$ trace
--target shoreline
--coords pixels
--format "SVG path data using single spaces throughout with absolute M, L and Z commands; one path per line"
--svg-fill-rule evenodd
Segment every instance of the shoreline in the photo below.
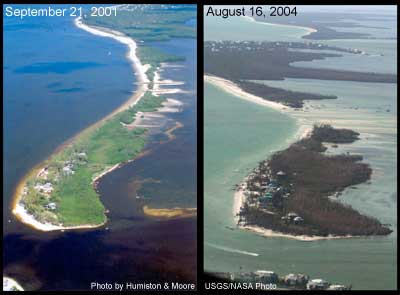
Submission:
M 224 91 L 247 101 L 260 105 L 271 108 L 275 110 L 288 115 L 297 120 L 298 124 L 298 129 L 294 137 L 289 139 L 289 143 L 290 142 L 304 138 L 308 136 L 312 130 L 312 127 L 308 124 L 303 123 L 297 118 L 293 115 L 292 108 L 284 105 L 283 104 L 265 99 L 247 92 L 240 88 L 238 85 L 231 81 L 214 75 L 204 74 L 204 80 L 215 86 L 220 88 Z
M 121 43 L 128 46 L 128 51 L 126 55 L 127 59 L 132 62 L 132 67 L 137 78 L 135 83 L 138 87 L 128 100 L 101 119 L 88 127 L 80 131 L 75 135 L 63 143 L 43 161 L 31 169 L 18 183 L 14 192 L 12 204 L 12 213 L 19 221 L 35 229 L 43 231 L 49 231 L 75 229 L 89 229 L 101 227 L 107 222 L 107 217 L 102 224 L 86 224 L 75 226 L 63 226 L 46 223 L 42 223 L 36 220 L 33 215 L 28 213 L 21 202 L 23 189 L 28 178 L 40 171 L 45 165 L 45 161 L 62 150 L 62 149 L 71 144 L 82 135 L 97 127 L 118 113 L 136 104 L 143 96 L 148 89 L 148 85 L 149 81 L 146 74 L 149 65 L 142 65 L 136 54 L 137 45 L 135 41 L 119 32 L 97 27 L 93 28 L 82 23 L 80 16 L 73 21 L 75 26 L 92 34 L 99 36 L 112 38 Z M 93 183 L 105 175 L 118 167 L 120 163 L 107 169 L 94 178 Z
M 244 190 L 240 189 L 235 192 L 234 197 L 234 201 L 233 210 L 234 218 L 237 228 L 244 230 L 250 231 L 257 234 L 266 237 L 276 238 L 275 237 L 283 238 L 296 239 L 295 240 L 308 242 L 315 241 L 337 239 L 360 238 L 364 236 L 354 236 L 350 235 L 342 236 L 334 236 L 330 235 L 326 236 L 317 236 L 297 235 L 293 235 L 275 231 L 257 226 L 238 225 L 238 215 L 240 211 L 240 208 L 244 205 L 245 201 Z M 242 186 L 245 181 L 246 181 L 247 177 L 246 177 L 243 183 L 239 184 Z
M 283 112 L 290 107 L 288 107 L 280 103 L 264 99 L 258 96 L 246 92 L 233 82 L 229 80 L 220 77 L 207 74 L 204 74 L 204 78 L 205 82 L 208 82 L 222 89 L 227 92 L 239 97 L 245 100 L 261 105 L 269 107 L 280 112 Z
M 276 26 L 280 26 L 292 28 L 299 28 L 307 30 L 307 33 L 301 36 L 300 38 L 302 38 L 318 31 L 317 29 L 310 27 L 301 26 L 285 24 L 281 24 L 266 22 L 262 22 L 258 21 L 253 18 L 249 16 L 244 16 L 244 17 L 249 19 L 250 20 L 258 23 L 261 24 Z
M 326 188 L 324 181 L 319 182 L 316 192 L 322 196 L 327 192 L 336 197 L 344 188 L 365 182 L 370 179 L 372 171 L 368 164 L 354 164 L 349 168 L 343 162 L 346 158 L 339 158 L 339 167 L 329 164 L 322 166 L 321 170 L 315 171 L 315 163 L 323 160 L 318 157 L 314 158 L 302 150 L 309 150 L 309 153 L 325 153 L 325 148 L 309 147 L 308 140 L 313 140 L 320 143 L 325 142 L 332 143 L 350 143 L 356 141 L 360 134 L 348 129 L 334 129 L 329 125 L 323 125 L 319 127 L 314 127 L 313 132 L 305 136 L 307 143 L 294 147 L 290 147 L 282 152 L 297 155 L 297 157 L 286 156 L 276 159 L 274 155 L 271 159 L 260 162 L 258 169 L 247 175 L 241 183 L 237 185 L 234 195 L 233 210 L 234 219 L 237 228 L 251 231 L 266 237 L 277 237 L 294 239 L 302 241 L 309 241 L 351 238 L 368 238 L 374 236 L 388 235 L 393 232 L 387 225 L 381 223 L 372 217 L 360 215 L 358 211 L 341 206 L 338 207 L 328 220 L 324 220 L 320 225 L 325 226 L 325 231 L 304 230 L 300 232 L 282 227 L 277 218 L 281 218 L 286 224 L 291 223 L 297 224 L 305 219 L 293 220 L 293 216 L 301 216 L 294 213 L 286 214 L 282 199 L 295 192 L 288 187 L 292 185 L 294 190 L 295 185 L 309 182 L 312 176 L 324 175 L 324 169 L 333 169 L 334 173 L 346 171 L 351 171 L 350 178 L 355 173 L 359 173 L 360 179 L 350 182 L 337 180 L 337 186 Z M 295 163 L 298 159 L 303 164 L 312 163 L 310 167 L 314 175 L 303 178 L 285 178 L 282 182 L 270 176 L 281 168 Z M 340 220 L 345 226 L 349 227 L 349 222 L 353 222 L 356 230 L 349 230 L 345 227 L 339 228 L 332 227 L 332 220 Z M 277 217 L 269 218 L 259 221 L 264 215 L 256 215 L 262 211 L 271 214 L 277 214 Z M 319 207 L 323 210 L 313 210 L 318 214 L 325 213 L 328 206 L 321 203 Z M 361 160 L 357 157 L 347 156 L 348 161 L 355 163 Z M 277 175 L 291 175 L 294 169 L 286 168 L 284 173 Z M 280 189 L 282 189 L 272 205 L 270 199 L 275 197 Z M 290 210 L 296 210 L 293 202 L 289 202 Z M 356 172 L 349 169 L 355 166 L 360 169 Z M 314 224 L 319 225 L 320 220 L 316 219 Z M 262 201 L 257 198 L 265 194 Z M 360 228 L 365 226 L 366 230 L 361 231 Z M 275 211 L 278 207 L 282 211 Z M 305 200 L 300 198 L 299 203 Z M 331 129 L 331 133 L 326 133 Z M 265 200 L 267 197 L 268 204 Z M 316 167 L 320 167 L 318 163 Z
M 17 291 L 25 291 L 23 288 L 16 280 L 6 276 L 3 276 L 3 291 L 16 291 L 14 290 L 11 289 L 13 288 L 17 289 Z
M 240 208 L 244 205 L 245 201 L 244 190 L 240 189 L 234 192 L 233 213 L 234 219 L 236 226 L 240 229 L 247 230 L 266 237 L 280 237 L 294 239 L 301 241 L 312 241 L 345 238 L 352 238 L 357 236 L 304 236 L 306 235 L 297 236 L 274 231 L 255 226 L 241 226 L 237 224 L 239 219 L 238 214 L 240 212 Z M 262 98 L 246 92 L 233 82 L 226 79 L 215 76 L 205 74 L 204 76 L 205 82 L 208 82 L 220 88 L 224 91 L 234 95 L 240 98 L 281 112 L 293 117 L 292 113 L 289 111 L 284 111 L 291 108 L 275 102 L 266 100 Z M 312 128 L 307 124 L 302 124 L 298 120 L 298 129 L 293 138 L 286 140 L 290 143 L 307 137 L 311 134 Z M 242 187 L 247 179 L 247 175 L 239 186 Z
M 300 120 L 293 113 L 290 107 L 287 107 L 275 102 L 269 101 L 262 98 L 243 91 L 238 85 L 226 79 L 205 74 L 204 77 L 206 82 L 208 82 L 220 88 L 224 91 L 234 95 L 242 99 L 268 107 L 286 114 L 296 119 L 298 123 L 298 129 L 294 136 L 286 141 L 289 144 L 297 140 L 300 140 L 306 138 L 311 135 L 312 128 L 308 122 L 308 124 Z M 245 202 L 244 190 L 243 188 L 246 182 L 248 176 L 247 175 L 239 185 L 239 190 L 235 191 L 233 204 L 232 208 L 233 212 L 233 217 L 237 228 L 250 231 L 259 235 L 266 237 L 276 237 L 294 239 L 300 241 L 312 241 L 338 239 L 359 238 L 368 238 L 368 236 L 351 235 L 339 236 L 327 235 L 329 236 L 317 236 L 297 235 L 293 235 L 275 231 L 257 226 L 241 225 L 238 224 L 239 218 L 237 214 L 239 213 Z

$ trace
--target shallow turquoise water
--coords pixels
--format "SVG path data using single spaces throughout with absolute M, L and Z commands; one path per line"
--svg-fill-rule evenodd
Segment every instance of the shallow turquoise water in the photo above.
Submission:
M 291 64 L 295 66 L 318 68 L 325 68 L 342 70 L 367 72 L 392 73 L 397 73 L 397 63 L 392 61 L 397 53 L 397 40 L 385 40 L 377 39 L 365 40 L 359 39 L 355 40 L 349 39 L 351 40 L 325 40 L 318 43 L 345 48 L 356 48 L 366 52 L 368 54 L 356 54 L 340 53 L 342 57 L 330 57 L 323 60 L 318 60 L 310 62 L 295 62 Z M 329 53 L 326 51 L 320 51 L 323 52 Z
M 397 225 L 396 213 L 397 203 L 397 190 L 396 186 L 397 178 L 397 124 L 397 84 L 332 81 L 308 79 L 287 79 L 283 81 L 257 81 L 276 87 L 298 91 L 311 91 L 325 95 L 334 94 L 339 98 L 335 100 L 309 101 L 305 105 L 305 111 L 293 111 L 292 115 L 304 124 L 311 126 L 314 122 L 327 123 L 340 128 L 350 128 L 361 133 L 360 140 L 350 145 L 340 145 L 338 149 L 332 148 L 327 151 L 333 153 L 348 152 L 362 154 L 365 162 L 369 163 L 374 171 L 370 185 L 365 184 L 359 185 L 357 189 L 348 189 L 340 199 L 365 213 L 376 217 L 384 223 L 391 223 L 396 233 Z M 395 241 L 395 232 L 390 237 Z
M 239 99 L 211 85 L 206 84 L 205 93 L 205 226 L 204 232 L 205 238 L 205 269 L 213 271 L 231 271 L 263 269 L 273 270 L 282 274 L 293 272 L 307 273 L 313 277 L 321 277 L 338 283 L 353 284 L 353 288 L 386 288 L 394 288 L 396 273 L 395 237 L 341 240 L 319 241 L 310 243 L 279 238 L 265 238 L 252 233 L 239 230 L 233 231 L 225 227 L 234 225 L 232 212 L 233 200 L 232 186 L 240 182 L 259 160 L 267 158 L 274 150 L 283 148 L 294 135 L 297 129 L 293 119 L 274 111 Z M 348 195 L 344 196 L 354 207 L 361 206 L 368 213 L 384 217 L 386 213 L 389 218 L 382 218 L 383 222 L 394 222 L 395 210 L 391 200 L 394 196 L 382 194 L 390 191 L 395 175 L 387 180 L 391 186 L 387 188 L 383 182 L 381 186 L 372 185 L 380 179 L 379 173 L 373 180 L 371 185 L 352 190 L 353 196 Z M 393 166 L 391 159 L 375 156 L 383 169 Z M 375 154 L 372 149 L 367 160 L 373 160 Z M 387 274 L 378 281 L 373 279 L 383 273 Z M 372 207 L 376 209 L 372 212 L 367 209 Z M 260 256 L 254 256 L 250 254 L 255 253 Z M 368 267 L 368 272 L 362 270 Z M 372 192 L 375 197 L 371 198 Z
M 246 102 L 206 83 L 205 92 L 205 232 L 204 268 L 209 271 L 253 271 L 259 269 L 272 270 L 280 274 L 295 272 L 306 273 L 315 278 L 323 278 L 335 283 L 352 284 L 354 289 L 396 289 L 397 255 L 396 233 L 382 237 L 304 242 L 280 238 L 266 238 L 241 230 L 231 230 L 225 227 L 234 225 L 232 212 L 233 198 L 232 186 L 240 182 L 256 164 L 259 160 L 267 158 L 273 151 L 284 148 L 292 140 L 297 128 L 296 124 L 311 125 L 315 122 L 328 122 L 337 127 L 351 128 L 361 133 L 361 140 L 349 145 L 342 145 L 337 149 L 330 148 L 328 152 L 349 152 L 362 154 L 374 170 L 370 184 L 363 184 L 354 189 L 347 189 L 340 199 L 362 212 L 376 217 L 384 223 L 390 223 L 397 232 L 397 153 L 397 84 L 367 83 L 302 79 L 287 79 L 283 81 L 265 81 L 269 85 L 294 90 L 337 95 L 338 99 L 306 103 L 306 111 L 292 111 L 288 117 L 272 110 L 266 116 L 257 116 L 267 108 Z M 373 53 L 385 53 L 378 57 L 348 55 L 342 59 L 317 61 L 308 64 L 317 67 L 336 67 L 340 69 L 396 73 L 396 43 L 391 40 L 335 40 L 323 42 L 338 46 L 366 49 Z M 274 27 L 253 23 L 253 33 L 247 36 L 256 40 L 287 40 L 288 36 L 297 36 L 291 41 L 299 41 L 302 31 L 285 27 L 286 33 L 271 31 Z M 206 20 L 206 40 L 219 39 L 245 40 L 247 32 L 233 29 L 228 33 L 228 25 L 218 26 L 216 19 Z M 239 26 L 246 20 L 239 18 L 231 19 Z M 252 31 L 250 24 L 245 24 L 246 31 Z M 212 28 L 213 32 L 207 33 L 207 28 Z M 307 66 L 306 62 L 296 65 Z
M 293 41 L 293 39 L 297 39 L 301 41 L 300 37 L 309 31 L 305 28 L 301 28 L 291 27 L 289 31 L 286 26 L 275 25 L 264 23 L 255 22 L 248 18 L 242 17 L 233 17 L 225 19 L 218 17 L 209 16 L 205 17 L 204 26 L 204 41 L 215 40 L 239 40 L 244 41 L 248 40 L 257 41 L 271 40 L 278 41 Z

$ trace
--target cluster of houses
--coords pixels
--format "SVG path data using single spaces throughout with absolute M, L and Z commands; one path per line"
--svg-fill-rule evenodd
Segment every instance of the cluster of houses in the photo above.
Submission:
M 289 213 L 281 217 L 281 220 L 285 222 L 286 224 L 290 223 L 295 224 L 300 224 L 304 222 L 304 219 L 296 213 L 293 212 L 289 212 Z
M 258 167 L 249 176 L 243 188 L 245 188 L 245 194 L 247 206 L 261 210 L 269 214 L 276 214 L 276 212 L 283 208 L 284 199 L 289 198 L 291 194 L 287 181 L 286 173 L 283 171 L 278 171 L 273 176 L 267 162 L 261 162 Z M 304 222 L 304 219 L 295 212 L 290 212 L 280 218 L 286 224 L 300 224 Z M 244 209 L 242 206 L 240 213 L 243 213 Z
M 209 41 L 205 42 L 205 49 L 213 52 L 238 51 L 242 51 L 265 50 L 270 51 L 283 48 L 288 49 L 296 50 L 297 49 L 304 50 L 302 49 L 321 50 L 333 50 L 355 54 L 365 54 L 367 53 L 359 49 L 346 48 L 342 48 L 333 46 L 329 46 L 321 43 L 311 42 L 275 42 L 253 41 L 226 41 L 219 40 L 217 41 Z
M 54 188 L 53 183 L 57 181 L 59 177 L 58 175 L 49 178 L 49 168 L 52 168 L 48 166 L 40 170 L 37 176 L 38 180 L 33 187 L 36 191 L 41 193 L 49 197 L 52 192 L 53 192 Z M 72 160 L 63 162 L 61 167 L 57 168 L 59 172 L 61 168 L 62 174 L 66 176 L 72 175 L 76 172 L 73 169 L 75 165 L 78 165 L 86 162 L 87 157 L 86 153 L 82 152 L 75 152 Z M 43 206 L 45 209 L 52 210 L 56 210 L 57 206 L 55 202 L 51 202 Z M 22 194 L 27 195 L 29 190 L 26 186 Z M 45 180 L 46 182 L 42 181 Z
M 50 194 L 53 190 L 54 189 L 52 183 L 48 182 L 47 182 L 44 184 L 37 183 L 34 187 L 38 192 L 41 192 L 46 194 Z
M 283 171 L 279 171 L 273 176 L 268 166 L 268 164 L 264 163 L 260 163 L 259 167 L 248 177 L 247 184 L 248 194 L 250 198 L 257 202 L 259 208 L 268 207 L 276 207 L 280 203 L 282 198 L 286 198 L 290 196 L 290 191 L 286 187 L 280 184 L 286 179 L 286 173 Z
M 272 271 L 263 270 L 259 270 L 254 272 L 239 272 L 235 273 L 227 272 L 222 272 L 214 273 L 217 277 L 231 281 L 250 282 L 254 283 L 259 282 L 265 284 L 276 284 L 286 288 L 295 289 L 320 290 L 350 290 L 352 286 L 348 286 L 336 284 L 331 284 L 327 281 L 322 279 L 310 279 L 309 275 L 303 274 L 294 274 L 292 273 L 282 277 L 278 276 L 279 275 Z
M 87 156 L 85 152 L 81 152 L 79 153 L 75 153 L 74 155 L 74 159 L 69 161 L 65 161 L 62 170 L 65 176 L 66 175 L 72 175 L 76 172 L 73 170 L 74 166 L 74 165 L 78 165 L 84 163 L 86 163 Z
M 291 287 L 297 287 L 304 288 L 308 290 L 349 290 L 352 288 L 351 287 L 343 285 L 334 284 L 330 284 L 328 281 L 321 279 L 312 279 L 310 280 L 309 276 L 304 274 L 294 274 L 292 273 L 285 276 L 281 279 L 281 282 L 285 285 Z

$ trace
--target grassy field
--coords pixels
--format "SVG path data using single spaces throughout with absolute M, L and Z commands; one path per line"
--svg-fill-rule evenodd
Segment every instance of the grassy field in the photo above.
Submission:
M 140 153 L 145 143 L 146 129 L 140 128 L 129 130 L 121 124 L 121 120 L 133 121 L 137 112 L 149 112 L 154 111 L 162 105 L 165 98 L 154 96 L 147 91 L 137 105 L 114 116 L 98 128 L 78 138 L 73 144 L 66 147 L 49 159 L 45 164 L 47 176 L 35 176 L 27 181 L 27 194 L 23 197 L 23 201 L 29 213 L 33 214 L 41 222 L 61 223 L 66 226 L 70 226 L 86 224 L 99 224 L 105 221 L 104 208 L 93 186 L 93 178 L 103 171 L 119 163 L 132 159 Z M 53 189 L 50 195 L 40 191 L 34 186 L 51 182 Z M 56 209 L 48 209 L 44 207 L 50 203 L 56 203 Z M 70 165 L 72 173 L 64 170 Z

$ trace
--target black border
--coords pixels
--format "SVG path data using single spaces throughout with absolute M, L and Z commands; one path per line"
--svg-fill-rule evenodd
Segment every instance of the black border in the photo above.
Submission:
M 230 4 L 225 1 L 184 1 L 174 0 L 167 3 L 182 4 L 197 4 L 198 11 L 197 14 L 197 106 L 197 195 L 198 202 L 197 203 L 198 212 L 197 217 L 197 267 L 198 273 L 197 278 L 197 291 L 191 292 L 187 291 L 165 292 L 162 293 L 187 294 L 194 294 L 198 293 L 202 294 L 235 293 L 241 294 L 246 293 L 257 293 L 262 291 L 253 291 L 249 290 L 245 291 L 223 290 L 209 291 L 204 291 L 204 283 L 207 278 L 204 274 L 203 265 L 204 252 L 203 252 L 204 230 L 204 218 L 203 214 L 204 202 L 204 189 L 203 185 L 204 181 L 204 119 L 203 112 L 204 102 L 203 98 L 204 94 L 204 81 L 203 77 L 204 61 L 203 49 L 204 35 L 204 5 L 268 5 L 267 1 L 253 1 L 249 3 L 245 1 L 230 1 Z M 290 5 L 325 5 L 329 4 L 334 5 L 397 5 L 396 1 L 381 0 L 374 3 L 367 3 L 370 1 L 347 1 L 339 0 L 324 4 L 316 1 L 306 1 L 295 1 Z M 79 1 L 79 3 L 86 4 L 97 4 L 101 3 L 108 4 L 163 4 L 162 1 L 89 1 Z M 47 1 L 10 1 L 3 4 L 76 4 L 76 1 L 59 1 L 55 2 Z M 122 293 L 130 293 L 134 294 L 149 293 L 144 291 L 136 292 L 131 292 L 125 291 Z M 385 291 L 385 293 L 394 293 L 397 291 Z M 40 293 L 37 291 L 25 291 L 32 293 Z M 61 293 L 74 291 L 56 291 Z M 399 66 L 398 54 L 397 56 L 397 62 Z M 399 6 L 397 6 L 397 12 L 399 12 Z M 361 292 L 355 290 L 349 292 Z M 3 100 L 1 106 L 3 111 Z M 399 217 L 399 209 L 397 213 Z M 398 256 L 397 258 L 397 266 L 398 264 Z

